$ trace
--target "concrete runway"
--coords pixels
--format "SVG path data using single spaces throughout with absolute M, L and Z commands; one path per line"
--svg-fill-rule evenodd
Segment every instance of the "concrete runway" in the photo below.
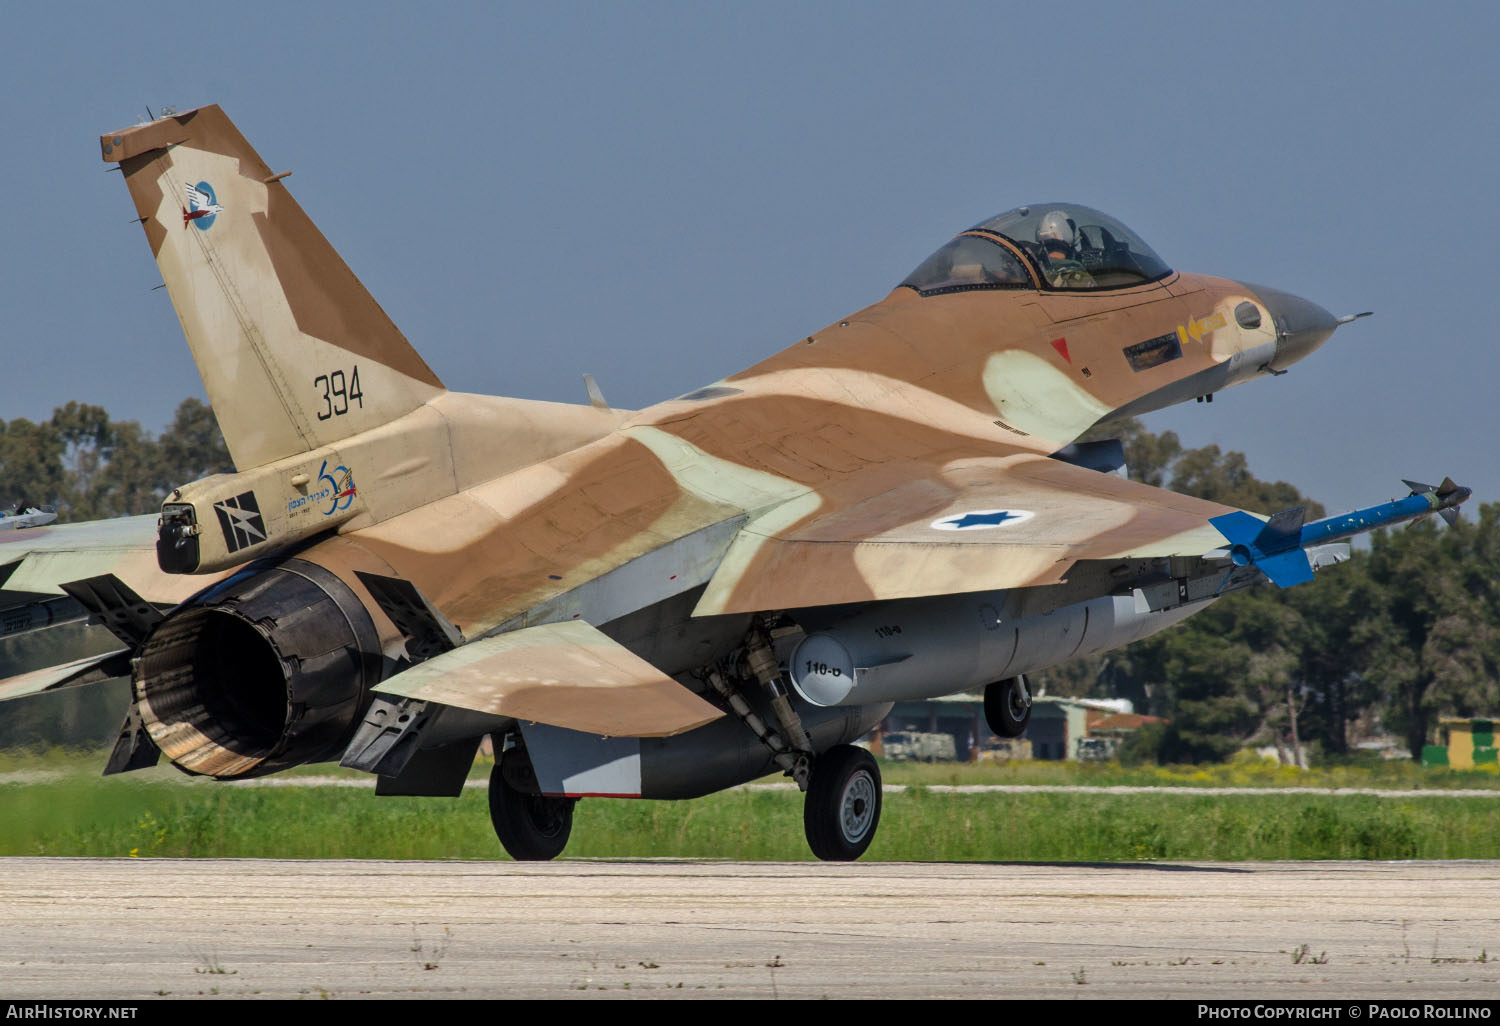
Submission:
M 867 998 L 1500 999 L 1500 862 L 1061 865 L 856 863 L 848 865 L 654 861 L 466 862 L 398 862 L 5 858 L 0 867 L 0 997 L 154 999 L 159 997 L 518 998 Z

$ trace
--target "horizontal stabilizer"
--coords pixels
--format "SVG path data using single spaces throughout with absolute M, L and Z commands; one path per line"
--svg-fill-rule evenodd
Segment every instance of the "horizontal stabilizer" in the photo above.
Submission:
M 63 596 L 59 583 L 111 575 L 128 584 L 130 591 L 155 607 L 176 605 L 215 581 L 224 574 L 187 575 L 164 572 L 159 568 L 156 549 L 159 515 L 150 515 L 57 525 L 0 534 L 0 582 L 6 592 L 30 596 Z M 12 597 L 3 594 L 0 607 Z
M 0 681 L 0 702 L 53 690 L 90 684 L 130 674 L 130 650 L 120 649 L 105 654 L 88 656 L 77 660 L 17 675 Z
M 585 622 L 571 621 L 532 627 L 471 642 L 412 667 L 375 688 L 379 692 L 610 737 L 663 737 L 682 733 L 721 717 L 724 713 Z

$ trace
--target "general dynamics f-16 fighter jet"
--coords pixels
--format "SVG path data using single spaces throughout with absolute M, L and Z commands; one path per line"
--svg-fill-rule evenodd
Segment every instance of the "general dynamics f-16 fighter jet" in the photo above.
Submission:
M 1030 715 L 1025 673 L 1149 636 L 1251 582 L 1295 583 L 1348 551 L 1328 541 L 1386 522 L 1455 507 L 1468 493 L 1449 482 L 1336 524 L 1303 524 L 1299 511 L 1266 518 L 1127 480 L 1118 443 L 1074 444 L 1091 427 L 1280 373 L 1324 343 L 1340 322 L 1317 305 L 1283 292 L 1170 269 L 1133 230 L 1096 210 L 1064 202 L 1016 208 L 959 233 L 882 299 L 738 373 L 640 412 L 610 409 L 590 380 L 590 405 L 568 405 L 448 392 L 222 111 L 213 105 L 104 135 L 102 157 L 119 165 L 239 472 L 185 484 L 163 503 L 152 568 L 110 555 L 60 585 L 125 647 L 11 682 L 11 694 L 77 683 L 129 666 L 134 700 L 106 773 L 169 760 L 186 772 L 234 780 L 328 759 L 378 775 L 381 794 L 457 795 L 485 734 L 498 753 L 489 791 L 492 820 L 504 848 L 517 859 L 551 859 L 564 849 L 580 797 L 692 798 L 781 770 L 804 790 L 806 839 L 820 859 L 857 859 L 874 837 L 882 807 L 878 764 L 854 741 L 885 717 L 892 703 L 983 687 L 991 726 L 1014 737 Z M 59 554 L 42 548 L 9 567 L 24 582 L 32 560 Z

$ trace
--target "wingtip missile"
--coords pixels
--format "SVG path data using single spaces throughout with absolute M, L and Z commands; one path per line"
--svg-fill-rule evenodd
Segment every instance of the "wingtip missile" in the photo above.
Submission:
M 1472 491 L 1447 477 L 1436 487 L 1412 481 L 1403 481 L 1412 492 L 1408 497 L 1305 524 L 1303 507 L 1280 512 L 1265 522 L 1241 510 L 1212 518 L 1209 522 L 1230 542 L 1229 557 L 1236 567 L 1255 567 L 1274 583 L 1283 588 L 1313 580 L 1313 566 L 1305 550 L 1380 527 L 1420 519 L 1436 512 L 1451 525 L 1457 521 L 1458 507 L 1472 495 Z

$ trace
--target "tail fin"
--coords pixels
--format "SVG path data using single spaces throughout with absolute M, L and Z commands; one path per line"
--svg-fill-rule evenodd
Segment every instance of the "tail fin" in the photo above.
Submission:
M 444 390 L 443 386 L 286 190 L 282 175 L 274 174 L 217 106 L 207 106 L 102 136 L 102 158 L 119 164 L 237 468 L 242 471 L 325 445 L 402 416 Z

